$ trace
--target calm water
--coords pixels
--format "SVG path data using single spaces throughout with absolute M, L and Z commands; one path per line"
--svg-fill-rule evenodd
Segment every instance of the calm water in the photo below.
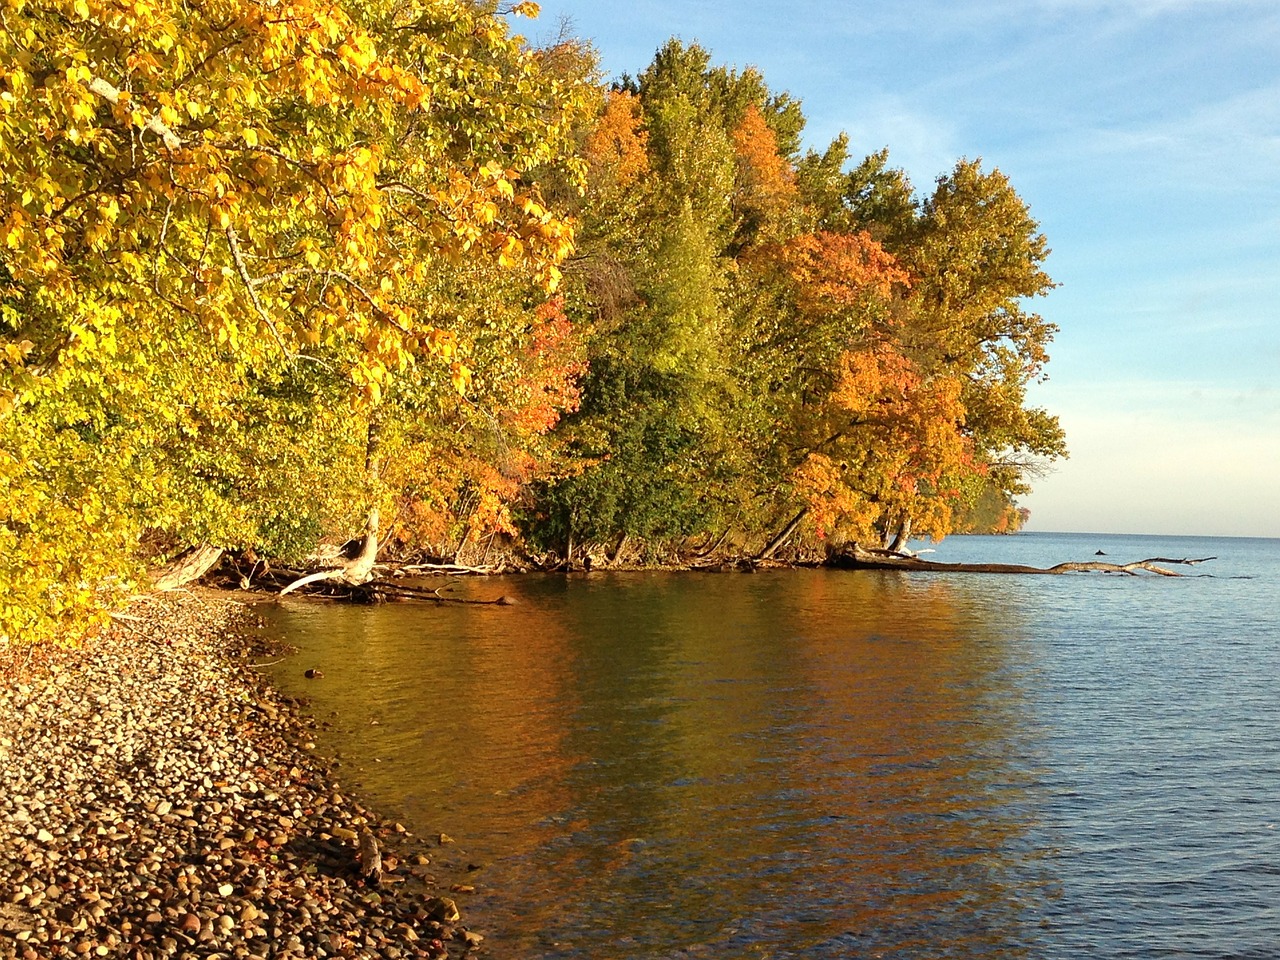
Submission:
M 1215 577 L 1016 576 L 783 571 L 752 574 L 600 574 L 460 581 L 454 595 L 516 597 L 519 605 L 339 607 L 290 602 L 265 611 L 303 652 L 277 668 L 283 688 L 312 697 L 315 714 L 333 721 L 320 746 L 344 755 L 348 781 L 421 834 L 448 832 L 481 868 L 461 906 L 495 958 L 905 958 L 1280 957 L 1280 541 L 1028 534 L 1010 538 L 951 538 L 938 547 L 935 560 L 996 559 L 1044 565 L 1105 551 L 1112 560 L 1217 555 L 1218 561 L 1186 570 Z M 326 678 L 301 679 L 312 665 Z

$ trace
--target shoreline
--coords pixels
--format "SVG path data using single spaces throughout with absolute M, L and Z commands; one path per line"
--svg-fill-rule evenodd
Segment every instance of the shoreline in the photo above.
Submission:
M 30 960 L 58 957 L 294 957 L 437 958 L 474 952 L 483 938 L 462 926 L 449 887 L 466 892 L 461 869 L 445 860 L 440 847 L 377 815 L 346 793 L 333 762 L 314 754 L 309 731 L 317 724 L 297 701 L 280 694 L 251 664 L 274 652 L 255 632 L 253 605 L 216 595 L 188 593 L 141 597 L 105 636 L 79 649 L 42 649 L 30 664 L 10 664 L 0 695 L 0 958 Z M 379 885 L 361 876 L 357 839 L 366 828 L 381 846 L 383 879 Z

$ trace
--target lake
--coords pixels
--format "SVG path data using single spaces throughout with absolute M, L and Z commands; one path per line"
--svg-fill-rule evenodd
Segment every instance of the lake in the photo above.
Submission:
M 1089 574 L 1038 576 L 803 570 L 744 573 L 600 573 L 449 580 L 446 595 L 517 600 L 516 606 L 396 604 L 360 608 L 295 601 L 257 609 L 302 652 L 272 669 L 283 690 L 311 698 L 321 750 L 342 757 L 344 784 L 421 835 L 448 833 L 480 868 L 460 905 L 492 958 L 963 958 L 1276 957 L 1280 938 L 1280 540 L 1026 534 L 945 539 L 927 558 L 1049 564 L 1069 560 L 1217 556 L 1178 579 Z

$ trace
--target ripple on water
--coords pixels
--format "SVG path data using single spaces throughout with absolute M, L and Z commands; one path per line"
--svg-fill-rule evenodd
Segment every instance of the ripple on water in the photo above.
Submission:
M 303 686 L 291 664 L 280 679 L 313 697 L 317 713 L 338 712 L 328 746 L 384 761 L 354 773 L 381 804 L 404 813 L 419 830 L 467 838 L 469 855 L 486 863 L 473 913 L 506 956 L 614 960 L 676 955 L 719 957 L 1272 957 L 1280 936 L 1280 742 L 1280 614 L 1273 605 L 1280 550 L 1140 541 L 1141 555 L 1221 555 L 1228 570 L 1260 570 L 1254 580 L 856 575 L 811 571 L 711 577 L 652 575 L 539 578 L 462 584 L 477 595 L 515 594 L 518 607 L 335 609 L 283 607 L 279 623 L 328 679 Z M 1014 548 L 1062 554 L 1080 540 L 1013 543 Z

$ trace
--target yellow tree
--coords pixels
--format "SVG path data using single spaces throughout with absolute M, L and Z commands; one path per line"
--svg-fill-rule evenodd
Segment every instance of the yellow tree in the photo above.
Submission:
M 439 270 L 466 260 L 483 261 L 553 290 L 572 241 L 571 227 L 544 205 L 528 174 L 564 162 L 579 102 L 575 81 L 559 77 L 492 12 L 459 0 L 392 2 L 336 0 L 218 0 L 196 5 L 167 0 L 7 0 L 0 28 L 0 426 L 3 435 L 0 593 L 18 598 L 0 609 L 0 636 L 38 635 L 69 610 L 102 606 L 106 574 L 128 572 L 82 558 L 131 551 L 164 484 L 165 464 L 148 453 L 158 435 L 216 443 L 220 419 L 243 425 L 246 403 L 312 376 L 298 371 L 314 366 L 332 386 L 314 395 L 338 404 L 344 392 L 364 399 L 348 416 L 364 422 L 396 374 L 425 364 L 463 391 L 476 375 L 458 319 L 461 290 L 438 283 Z M 520 3 L 513 13 L 536 13 L 533 3 Z

